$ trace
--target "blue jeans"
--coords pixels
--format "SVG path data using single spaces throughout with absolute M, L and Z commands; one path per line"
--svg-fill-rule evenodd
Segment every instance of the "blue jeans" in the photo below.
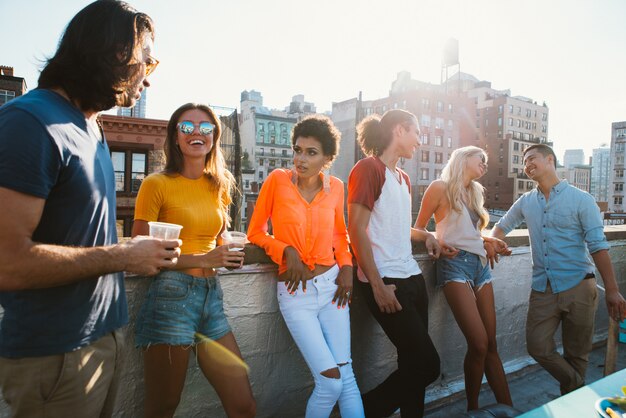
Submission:
M 492 280 L 489 263 L 483 266 L 478 255 L 462 250 L 453 258 L 439 258 L 436 263 L 437 285 L 442 287 L 449 282 L 468 283 L 473 289 L 479 289 L 486 284 L 490 283 Z
M 199 333 L 215 341 L 232 331 L 223 310 L 223 293 L 219 281 L 216 277 L 199 278 L 176 271 L 163 271 L 153 278 L 143 304 L 137 318 L 135 333 L 135 344 L 139 347 L 145 347 L 154 344 L 183 345 L 192 345 L 196 342 L 195 333 Z

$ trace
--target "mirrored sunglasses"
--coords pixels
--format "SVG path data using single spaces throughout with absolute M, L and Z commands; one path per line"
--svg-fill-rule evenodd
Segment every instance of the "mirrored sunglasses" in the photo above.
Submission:
M 209 122 L 202 122 L 196 125 L 190 121 L 182 121 L 176 125 L 180 132 L 186 135 L 191 135 L 194 131 L 197 126 L 198 132 L 202 135 L 209 135 L 213 133 L 215 128 L 215 125 Z

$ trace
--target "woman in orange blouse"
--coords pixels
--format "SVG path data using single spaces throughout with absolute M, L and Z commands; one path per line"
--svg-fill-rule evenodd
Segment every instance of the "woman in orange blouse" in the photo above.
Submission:
M 221 267 L 240 267 L 245 253 L 238 251 L 229 251 L 229 245 L 218 246 L 217 239 L 229 222 L 228 210 L 234 179 L 227 169 L 219 144 L 221 130 L 219 121 L 213 111 L 205 105 L 189 103 L 177 109 L 169 119 L 165 144 L 166 166 L 163 172 L 151 174 L 142 183 L 136 201 L 133 235 L 149 235 L 148 221 L 161 221 L 183 225 L 180 236 L 183 241 L 180 258 L 175 270 L 163 271 L 152 279 L 148 293 L 137 317 L 134 342 L 143 349 L 146 392 L 145 401 L 145 417 L 170 417 L 174 415 L 183 389 L 191 348 L 196 351 L 197 361 L 205 377 L 210 381 L 220 398 L 228 417 L 254 417 L 255 403 L 246 372 L 233 374 L 233 369 L 210 357 L 207 350 L 197 347 L 196 333 L 204 335 L 241 357 L 240 351 L 223 310 L 223 293 L 214 268 Z
M 280 309 L 289 330 L 314 376 L 315 387 L 306 406 L 306 418 L 328 417 L 337 401 L 343 418 L 363 417 L 364 413 L 360 394 L 351 365 L 349 303 L 351 297 L 353 270 L 344 215 L 344 187 L 340 180 L 322 173 L 323 169 L 329 167 L 338 152 L 340 134 L 328 117 L 311 116 L 296 124 L 293 131 L 294 170 L 276 169 L 270 174 L 262 186 L 248 230 L 249 241 L 263 248 L 279 267 L 277 294 Z M 273 235 L 268 234 L 268 221 L 271 217 Z

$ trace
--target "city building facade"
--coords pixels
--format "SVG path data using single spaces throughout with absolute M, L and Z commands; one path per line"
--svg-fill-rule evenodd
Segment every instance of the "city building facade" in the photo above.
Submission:
M 533 144 L 543 143 L 552 146 L 548 139 L 549 109 L 545 103 L 539 104 L 531 99 L 523 96 L 511 96 L 510 90 L 494 90 L 489 81 L 480 81 L 471 75 L 462 73 L 450 77 L 448 84 L 453 91 L 458 88 L 474 100 L 476 107 L 474 118 L 477 134 L 474 143 L 465 143 L 461 145 L 476 145 L 486 150 L 488 155 L 488 172 L 480 180 L 486 189 L 485 205 L 488 209 L 507 210 L 522 195 L 535 187 L 535 183 L 524 174 L 523 151 Z
M 117 116 L 140 118 L 146 118 L 147 100 L 147 89 L 143 89 L 140 98 L 133 107 L 129 108 L 125 108 L 119 107 L 117 111 Z
M 590 193 L 591 182 L 592 166 L 590 165 L 572 165 L 568 167 L 564 166 L 557 167 L 557 174 L 560 179 L 565 179 L 572 185 L 586 192 Z
M 0 106 L 13 99 L 26 93 L 27 87 L 26 82 L 24 78 L 15 76 L 13 67 L 0 65 Z
M 585 165 L 585 155 L 583 149 L 566 149 L 564 153 L 563 164 L 564 168 L 571 168 L 578 165 Z
M 239 130 L 241 138 L 242 164 L 242 190 L 244 201 L 242 205 L 241 218 L 242 226 L 247 227 L 247 221 L 251 215 L 261 184 L 275 168 L 288 168 L 292 167 L 293 155 L 291 140 L 291 135 L 294 125 L 304 116 L 315 113 L 316 108 L 313 103 L 305 102 L 303 95 L 297 95 L 293 97 L 290 105 L 283 110 L 270 109 L 264 106 L 262 94 L 254 90 L 241 92 L 239 124 Z
M 611 160 L 611 179 L 610 190 L 611 196 L 609 199 L 609 211 L 614 212 L 623 213 L 625 208 L 624 203 L 624 188 L 625 180 L 624 176 L 625 164 L 626 138 L 626 121 L 612 123 L 610 152 Z
M 528 98 L 520 96 L 511 97 L 509 90 L 494 90 L 490 82 L 480 81 L 472 75 L 463 73 L 454 75 L 442 84 L 431 84 L 412 79 L 408 72 L 401 72 L 393 83 L 389 97 L 376 100 L 364 101 L 359 98 L 333 103 L 332 118 L 342 133 L 342 146 L 339 157 L 333 166 L 334 174 L 345 181 L 356 160 L 361 159 L 356 142 L 356 126 L 361 119 L 373 113 L 381 114 L 390 109 L 399 108 L 409 110 L 417 116 L 422 133 L 421 146 L 411 161 L 401 161 L 401 165 L 408 173 L 414 186 L 413 201 L 414 210 L 418 209 L 424 191 L 431 182 L 439 177 L 453 150 L 459 147 L 473 145 L 485 149 L 489 158 L 489 170 L 481 180 L 486 188 L 486 207 L 492 209 L 507 210 L 517 198 L 534 187 L 534 182 L 523 173 L 523 151 L 532 144 L 541 143 L 551 144 L 547 139 L 549 110 L 546 104 L 539 104 Z
M 592 166 L 590 189 L 590 193 L 593 195 L 597 202 L 608 202 L 609 200 L 611 177 L 611 150 L 608 146 L 599 148 L 593 149 L 592 153 L 591 168 Z

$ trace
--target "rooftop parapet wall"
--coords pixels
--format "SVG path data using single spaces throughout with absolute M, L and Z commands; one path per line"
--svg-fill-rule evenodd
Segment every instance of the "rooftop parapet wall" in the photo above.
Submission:
M 258 403 L 258 417 L 302 417 L 312 385 L 310 374 L 281 317 L 276 297 L 276 268 L 259 248 L 251 246 L 246 249 L 247 254 L 245 269 L 222 275 L 220 279 L 224 292 L 225 310 L 244 357 L 251 369 L 250 379 Z M 532 363 L 525 350 L 525 325 L 531 278 L 531 261 L 526 230 L 517 230 L 507 239 L 514 250 L 512 256 L 503 258 L 494 270 L 494 286 L 498 324 L 497 331 L 499 350 L 507 372 L 516 371 Z M 456 324 L 442 292 L 435 287 L 434 266 L 420 247 L 415 247 L 416 257 L 423 271 L 429 293 L 429 325 L 430 333 L 442 359 L 442 377 L 428 389 L 427 401 L 432 401 L 463 389 L 463 359 L 465 352 L 465 341 Z M 366 391 L 380 383 L 396 366 L 395 350 L 364 305 L 357 291 L 352 306 L 352 345 L 354 367 L 361 390 Z M 122 383 L 115 417 L 138 417 L 143 415 L 143 365 L 140 351 L 134 347 L 132 326 L 151 279 L 140 277 L 128 277 L 126 282 L 130 311 L 131 325 L 125 329 L 127 344 L 124 350 Z M 224 417 L 218 397 L 200 372 L 192 355 L 182 399 L 176 417 Z M 621 288 L 626 290 L 626 226 L 606 227 L 606 234 L 611 243 L 611 254 Z M 607 321 L 604 294 L 600 291 L 600 301 L 596 319 L 596 341 L 606 337 Z M 0 418 L 9 417 L 8 408 L 0 398 Z

